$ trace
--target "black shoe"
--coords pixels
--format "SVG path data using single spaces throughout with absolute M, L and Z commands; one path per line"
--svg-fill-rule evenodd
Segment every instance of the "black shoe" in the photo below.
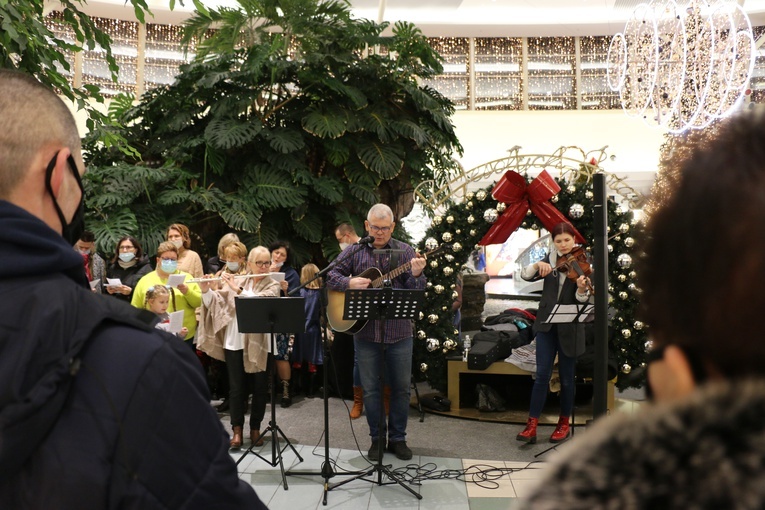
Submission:
M 288 396 L 284 397 L 284 395 L 281 400 L 280 406 L 283 408 L 287 408 L 291 406 L 292 402 L 292 398 Z
M 376 440 L 373 440 L 367 456 L 370 461 L 374 461 L 375 462 L 379 460 L 379 454 L 378 456 L 379 448 L 379 441 L 375 439 Z
M 401 460 L 408 460 L 412 459 L 412 451 L 408 447 L 405 441 L 398 441 L 394 442 L 389 442 L 388 447 L 388 451 L 394 453 L 397 458 Z
M 229 403 L 227 399 L 224 399 L 221 403 L 216 406 L 216 410 L 219 412 L 225 412 L 229 410 Z

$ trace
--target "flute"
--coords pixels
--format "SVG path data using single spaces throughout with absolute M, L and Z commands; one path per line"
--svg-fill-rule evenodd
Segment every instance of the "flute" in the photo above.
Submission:
M 183 283 L 193 283 L 210 282 L 214 282 L 221 281 L 223 277 L 211 277 L 209 278 L 196 278 L 187 280 Z M 260 277 L 269 276 L 282 273 L 275 272 L 275 273 L 246 274 L 240 275 L 234 275 L 234 278 L 241 279 L 246 279 L 256 277 Z

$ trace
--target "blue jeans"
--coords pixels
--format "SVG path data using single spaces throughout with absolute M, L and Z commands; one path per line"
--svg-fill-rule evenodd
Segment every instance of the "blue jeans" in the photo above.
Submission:
M 410 401 L 411 369 L 413 341 L 411 337 L 392 344 L 385 344 L 385 365 L 384 384 L 391 389 L 389 414 L 387 422 L 387 433 L 389 442 L 405 441 Z M 378 437 L 382 391 L 380 364 L 382 353 L 380 344 L 362 340 L 354 340 L 355 350 L 357 355 L 358 367 L 364 394 L 364 405 L 371 438 L 375 441 Z M 386 427 L 385 420 L 383 420 L 383 441 L 385 437 Z
M 539 418 L 546 401 L 549 383 L 552 372 L 556 351 L 558 355 L 558 368 L 561 384 L 561 407 L 560 416 L 570 417 L 573 409 L 575 384 L 574 377 L 576 359 L 565 355 L 561 350 L 556 327 L 555 326 L 548 332 L 537 332 L 536 339 L 536 377 L 532 390 L 529 417 L 534 418 Z

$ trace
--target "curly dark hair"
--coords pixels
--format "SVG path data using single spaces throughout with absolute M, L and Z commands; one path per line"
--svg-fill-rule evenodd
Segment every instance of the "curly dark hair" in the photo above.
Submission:
M 762 326 L 758 321 L 765 311 L 765 293 L 758 275 L 765 256 L 765 236 L 757 230 L 765 218 L 765 111 L 756 107 L 723 122 L 717 132 L 690 146 L 689 155 L 680 159 L 674 191 L 661 197 L 661 203 L 655 204 L 648 222 L 644 256 L 639 262 L 639 286 L 644 290 L 641 301 L 642 315 L 651 328 L 651 335 L 658 347 L 675 344 L 687 353 L 726 377 L 765 375 L 765 344 L 762 340 Z

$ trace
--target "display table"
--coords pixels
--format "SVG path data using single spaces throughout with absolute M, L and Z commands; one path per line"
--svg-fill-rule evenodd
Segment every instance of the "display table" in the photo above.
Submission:
M 531 377 L 532 373 L 505 361 L 497 361 L 484 370 L 472 370 L 467 368 L 467 362 L 460 360 L 448 360 L 448 374 L 447 378 L 448 390 L 448 398 L 451 402 L 451 410 L 448 414 L 465 418 L 493 421 L 525 422 L 528 415 L 528 405 L 523 409 L 508 409 L 508 411 L 496 413 L 486 412 L 481 412 L 476 409 L 468 407 L 462 408 L 460 400 L 460 382 L 462 374 L 482 374 L 520 376 Z M 609 413 L 614 410 L 614 388 L 615 380 L 610 380 L 607 387 L 607 408 Z M 580 414 L 582 419 L 590 419 L 592 415 L 592 405 L 575 410 Z M 546 414 L 540 417 L 540 423 L 556 423 L 558 418 L 557 414 L 551 415 Z M 577 423 L 581 418 L 577 416 Z

